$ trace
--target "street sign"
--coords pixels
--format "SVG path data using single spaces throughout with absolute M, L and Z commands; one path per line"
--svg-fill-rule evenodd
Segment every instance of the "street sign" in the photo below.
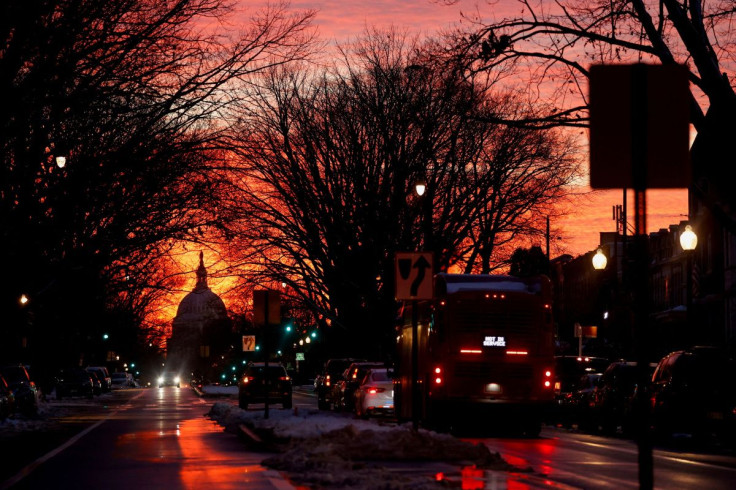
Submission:
M 280 292 L 273 290 L 253 290 L 254 321 L 255 325 L 261 326 L 267 323 L 270 325 L 279 325 L 281 321 L 280 308 Z
M 302 352 L 297 352 L 296 355 L 295 360 L 298 361 L 304 361 L 305 359 L 305 354 Z
M 424 300 L 433 298 L 433 255 L 429 252 L 396 252 L 395 263 L 396 290 L 395 298 L 398 300 Z
M 597 326 L 583 326 L 576 322 L 574 326 L 575 328 L 575 336 L 580 338 L 584 337 L 589 338 L 597 338 Z
M 675 188 L 688 187 L 691 179 L 691 171 L 689 153 L 689 136 L 690 94 L 687 68 L 681 65 L 618 64 L 614 65 L 593 65 L 590 70 L 589 94 L 590 134 L 590 186 L 595 189 L 636 188 L 635 173 L 641 172 L 643 188 Z M 637 163 L 637 154 L 641 155 L 642 164 Z
M 243 352 L 251 352 L 255 351 L 255 347 L 256 343 L 255 335 L 242 335 L 242 348 Z

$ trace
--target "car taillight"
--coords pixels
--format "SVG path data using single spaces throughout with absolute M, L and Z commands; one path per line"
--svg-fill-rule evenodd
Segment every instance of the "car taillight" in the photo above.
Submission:
M 331 386 L 331 384 L 330 375 L 327 375 L 325 381 L 325 386 Z
M 290 380 L 290 377 L 288 376 L 283 376 L 279 378 L 282 381 L 286 381 Z
M 442 375 L 442 369 L 440 366 L 436 366 L 434 370 L 434 382 L 437 386 L 438 385 L 442 384 L 443 380 Z
M 368 393 L 371 394 L 381 393 L 385 391 L 385 389 L 384 388 L 376 387 L 368 387 L 367 390 Z
M 253 380 L 255 378 L 253 377 L 244 376 L 243 379 L 243 383 L 246 384 Z

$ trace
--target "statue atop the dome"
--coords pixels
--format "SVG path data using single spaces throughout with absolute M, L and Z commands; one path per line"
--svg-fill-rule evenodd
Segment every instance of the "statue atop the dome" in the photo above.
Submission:
M 197 281 L 194 289 L 195 291 L 204 289 L 208 289 L 207 280 L 207 272 L 203 260 L 203 253 L 204 252 L 200 251 L 200 261 L 199 266 L 196 272 L 197 277 Z

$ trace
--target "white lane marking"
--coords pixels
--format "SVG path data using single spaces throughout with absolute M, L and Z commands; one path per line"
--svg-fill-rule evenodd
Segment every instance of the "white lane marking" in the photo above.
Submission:
M 119 411 L 126 410 L 131 407 L 126 405 L 124 408 L 120 408 L 110 413 L 104 418 L 80 432 L 60 446 L 39 458 L 22 469 L 14 476 L 4 482 L 0 488 L 0 490 L 5 490 L 11 487 L 33 472 L 37 467 L 54 457 L 75 443 L 87 434 L 118 413 Z M 132 401 L 143 395 L 143 391 L 130 400 Z

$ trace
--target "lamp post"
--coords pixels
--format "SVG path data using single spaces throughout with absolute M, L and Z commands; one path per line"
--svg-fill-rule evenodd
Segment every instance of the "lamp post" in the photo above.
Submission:
M 691 329 L 692 313 L 691 315 L 692 305 L 692 284 L 693 254 L 697 244 L 697 236 L 690 225 L 686 225 L 685 229 L 680 235 L 679 240 L 682 248 L 686 255 L 687 268 L 686 287 L 686 327 L 689 335 Z
M 421 401 L 420 394 L 418 376 L 419 367 L 418 358 L 418 300 L 412 299 L 412 336 L 411 353 L 412 375 L 411 391 L 412 393 L 412 427 L 414 431 L 418 430 L 419 422 L 419 410 Z M 418 180 L 415 185 L 415 191 L 419 199 L 419 207 L 422 218 L 420 235 L 424 235 L 424 204 L 426 189 L 426 183 L 422 180 Z M 426 243 L 426 236 L 422 236 L 422 241 Z

